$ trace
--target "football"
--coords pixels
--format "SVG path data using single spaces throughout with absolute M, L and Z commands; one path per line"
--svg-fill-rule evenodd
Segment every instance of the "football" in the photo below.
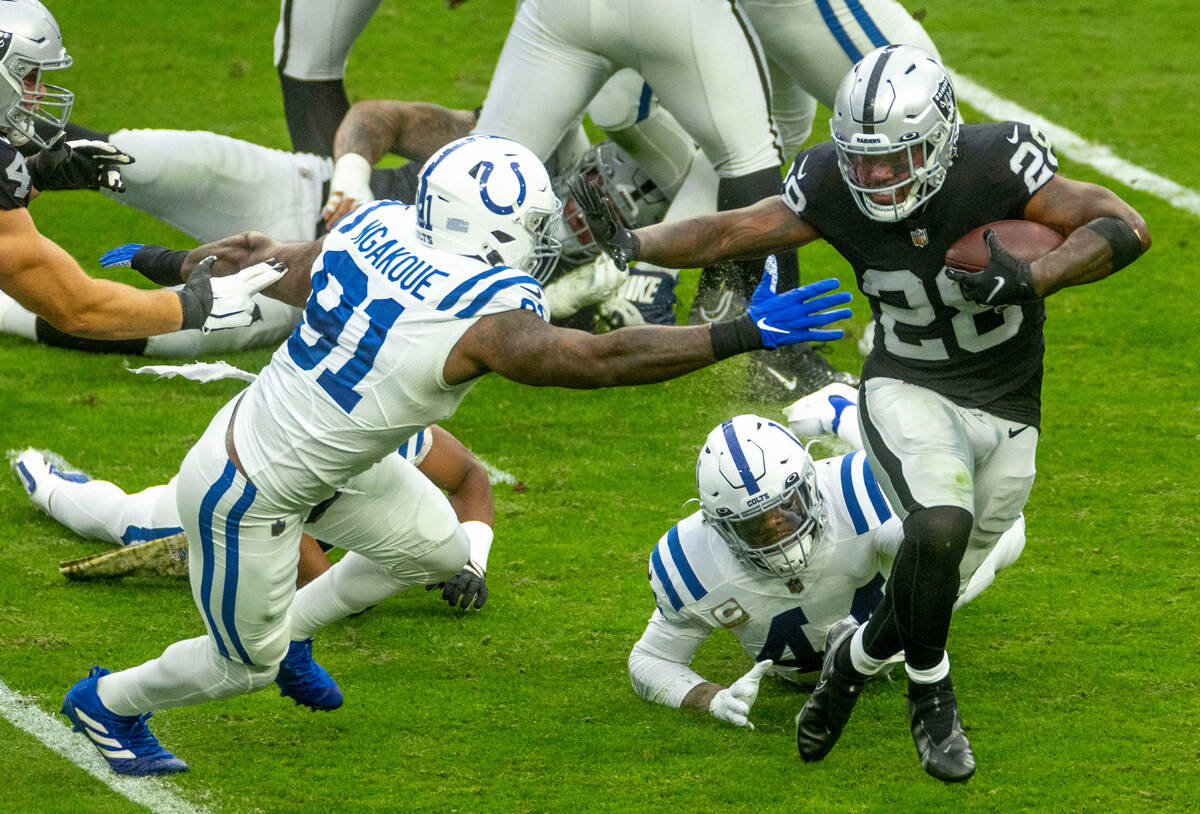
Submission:
M 983 235 L 987 229 L 994 230 L 1002 245 L 1017 258 L 1029 262 L 1037 260 L 1060 245 L 1064 240 L 1063 236 L 1049 227 L 1036 222 L 1023 220 L 1004 220 L 987 224 L 971 231 L 951 245 L 945 254 L 945 266 L 975 273 L 981 270 L 989 263 L 989 253 Z

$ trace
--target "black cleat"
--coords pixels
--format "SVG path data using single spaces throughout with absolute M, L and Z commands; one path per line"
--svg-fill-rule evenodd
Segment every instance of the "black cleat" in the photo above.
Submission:
M 757 351 L 750 355 L 750 365 L 749 396 L 763 400 L 793 401 L 836 381 L 857 388 L 859 377 L 836 369 L 820 352 L 825 346 L 813 346 L 807 343 L 800 343 L 773 350 Z
M 819 679 L 810 697 L 796 717 L 796 739 L 801 758 L 806 762 L 818 761 L 824 758 L 837 742 L 866 681 L 850 681 L 835 670 L 836 653 L 844 646 L 849 646 L 850 637 L 860 626 L 847 618 L 834 624 L 827 633 L 823 663 Z
M 956 700 L 951 683 L 948 678 L 938 684 L 936 689 L 915 701 L 910 693 L 908 704 L 912 733 L 922 767 L 928 774 L 947 783 L 967 781 L 974 773 L 976 768 L 975 759 L 958 714 Z M 948 726 L 950 734 L 936 742 L 931 732 L 945 732 Z

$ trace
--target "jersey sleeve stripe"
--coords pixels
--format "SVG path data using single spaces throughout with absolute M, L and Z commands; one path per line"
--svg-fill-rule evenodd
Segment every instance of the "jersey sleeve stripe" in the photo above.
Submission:
M 853 483 L 853 472 L 852 467 L 854 459 L 863 453 L 857 452 L 843 456 L 840 468 L 840 477 L 844 501 L 856 534 L 865 534 L 869 528 Z
M 345 224 L 340 226 L 336 227 L 340 233 L 348 233 L 358 226 L 366 217 L 377 209 L 392 202 L 384 200 L 385 201 L 379 201 L 362 209 L 363 210 Z
M 683 607 L 683 603 L 671 582 L 662 559 L 660 545 L 656 545 L 651 555 L 651 565 L 654 573 L 663 591 L 671 605 L 673 610 L 678 611 Z
M 444 297 L 436 308 L 441 311 L 446 311 L 455 306 L 470 289 L 485 279 L 505 271 L 510 271 L 509 267 L 503 266 L 489 268 L 469 278 L 456 287 Z
M 881 524 L 889 519 L 892 513 L 888 504 L 872 472 L 867 456 L 862 455 L 862 468 L 863 478 L 869 499 Z
M 874 47 L 878 48 L 889 44 L 889 40 L 880 31 L 865 9 L 858 0 L 846 0 L 847 7 L 851 12 Z
M 495 282 L 479 295 L 466 307 L 455 313 L 456 317 L 465 319 L 473 316 L 490 302 L 504 289 L 523 284 L 539 285 L 535 279 L 525 274 L 520 275 Z
M 707 590 L 701 583 L 687 560 L 679 540 L 678 524 L 668 532 L 667 538 L 668 546 L 674 564 L 694 600 L 699 600 L 707 594 Z

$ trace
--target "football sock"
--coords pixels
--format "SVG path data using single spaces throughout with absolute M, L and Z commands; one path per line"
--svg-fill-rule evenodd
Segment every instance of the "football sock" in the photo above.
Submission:
M 282 90 L 286 122 L 294 151 L 332 157 L 334 136 L 339 124 L 350 107 L 342 79 L 307 81 L 293 78 L 281 72 L 279 74 Z
M 852 636 L 849 646 L 844 649 L 846 663 L 844 667 L 840 661 L 837 665 L 839 669 L 843 669 L 847 666 L 863 676 L 870 676 L 879 673 L 887 663 L 888 659 L 878 659 L 866 654 L 862 643 L 865 630 L 865 626 L 860 626 Z

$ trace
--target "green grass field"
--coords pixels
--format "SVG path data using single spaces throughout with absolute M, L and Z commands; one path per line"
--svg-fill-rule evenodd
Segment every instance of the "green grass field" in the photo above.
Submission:
M 922 773 L 908 732 L 902 681 L 870 687 L 837 749 L 822 764 L 806 765 L 796 755 L 792 720 L 805 696 L 775 680 L 766 682 L 753 713 L 757 731 L 734 730 L 702 714 L 643 704 L 629 687 L 624 660 L 654 607 L 645 577 L 648 552 L 670 524 L 691 511 L 696 450 L 708 430 L 725 417 L 751 409 L 778 418 L 781 405 L 745 401 L 738 360 L 667 384 L 595 393 L 534 390 L 498 380 L 482 382 L 447 427 L 488 462 L 519 477 L 527 491 L 497 486 L 497 541 L 490 559 L 488 605 L 466 615 L 417 590 L 322 632 L 315 653 L 347 693 L 344 708 L 315 715 L 270 692 L 156 715 L 153 732 L 192 769 L 164 783 L 177 795 L 209 811 L 982 811 L 1191 811 L 1200 797 L 1199 588 L 1200 373 L 1195 352 L 1195 216 L 1060 155 L 1064 175 L 1109 184 L 1144 214 L 1155 240 L 1153 252 L 1114 278 L 1050 298 L 1039 476 L 1027 509 L 1029 540 L 1023 557 L 954 620 L 951 648 L 960 706 L 981 768 L 968 785 L 948 788 Z M 1193 42 L 1197 10 L 1186 0 L 1128 6 L 1118 0 L 1001 0 L 988 4 L 928 0 L 919 5 L 948 66 L 995 92 L 1189 189 L 1200 190 L 1200 65 Z M 209 129 L 278 147 L 288 145 L 270 47 L 278 3 L 185 4 L 163 0 L 51 3 L 77 64 L 61 78 L 79 96 L 73 119 L 101 130 L 128 126 Z M 105 550 L 66 532 L 29 504 L 15 477 L 0 477 L 0 680 L 50 713 L 90 666 L 129 667 L 204 629 L 183 580 L 130 579 L 104 584 L 67 583 L 56 562 Z M 0 450 L 40 446 L 133 491 L 165 480 L 236 385 L 154 381 L 125 372 L 141 360 L 68 353 L 0 336 Z M 350 58 L 348 85 L 353 97 L 420 99 L 469 108 L 480 102 L 512 12 L 512 0 L 473 0 L 451 13 L 438 0 L 387 1 Z M 9 777 L 0 812 L 135 811 L 136 806 L 6 721 L 0 721 L 0 776 Z M 30 207 L 40 228 L 99 275 L 95 259 L 106 248 L 129 241 L 193 245 L 164 225 L 88 193 L 47 195 Z M 702 648 L 694 667 L 725 684 L 749 668 L 732 637 L 721 634 Z M 853 286 L 848 267 L 823 245 L 800 251 L 805 279 L 834 275 Z M 228 355 L 230 363 L 257 369 L 270 355 L 263 351 Z M 851 341 L 831 349 L 840 367 L 858 364 Z M 855 297 L 855 333 L 867 318 L 865 299 Z

